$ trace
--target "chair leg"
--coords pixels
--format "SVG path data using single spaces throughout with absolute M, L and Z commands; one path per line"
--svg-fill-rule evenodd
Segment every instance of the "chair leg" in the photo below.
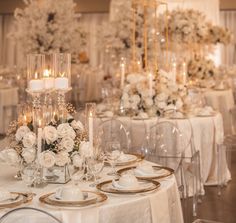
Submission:
M 221 196 L 222 192 L 223 183 L 225 182 L 223 182 L 222 173 L 223 172 L 222 169 L 223 163 L 222 158 L 225 152 L 226 152 L 225 145 L 221 144 L 218 144 L 217 147 L 217 164 L 218 168 L 217 172 L 218 176 L 217 175 L 218 180 L 216 181 L 218 181 L 217 185 L 218 191 L 218 196 Z

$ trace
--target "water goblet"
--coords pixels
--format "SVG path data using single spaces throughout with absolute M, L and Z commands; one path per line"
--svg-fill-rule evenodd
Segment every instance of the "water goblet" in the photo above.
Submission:
M 98 176 L 99 174 L 102 170 L 104 166 L 104 160 L 103 156 L 96 156 L 98 157 L 93 157 L 89 159 L 88 160 L 88 167 L 90 171 L 94 178 L 94 180 L 93 184 L 92 184 L 88 186 L 95 187 L 98 183 L 98 178 L 99 178 Z
M 73 167 L 69 168 L 70 172 L 70 176 L 72 181 L 74 185 L 74 186 L 78 186 L 79 182 L 83 179 L 84 175 L 85 167 L 85 160 L 81 157 L 77 155 L 72 158 L 75 159 L 76 159 L 76 165 L 72 165 L 72 166 Z
M 33 163 L 29 163 L 31 164 L 28 164 L 22 168 L 21 172 L 21 176 L 23 181 L 26 185 L 28 188 L 29 189 L 33 186 L 36 176 L 36 174 L 38 170 L 37 165 Z
M 115 167 L 116 162 L 119 158 L 121 154 L 120 145 L 120 143 L 116 141 L 112 142 L 107 143 L 106 148 L 106 153 L 105 151 L 106 157 L 106 158 L 111 166 L 112 170 L 112 171 L 107 174 L 111 176 L 116 176 L 117 174 Z

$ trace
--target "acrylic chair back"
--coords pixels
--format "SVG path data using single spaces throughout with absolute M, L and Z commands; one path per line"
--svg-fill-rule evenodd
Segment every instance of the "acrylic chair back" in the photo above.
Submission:
M 0 223 L 43 223 L 62 223 L 62 221 L 61 221 L 51 214 L 43 210 L 35 208 L 29 207 L 23 207 L 15 209 L 14 209 L 10 211 L 3 215 L 0 219 Z
M 119 120 L 115 118 L 111 118 L 100 123 L 96 132 L 96 144 L 103 149 L 105 149 L 108 144 L 111 143 L 119 143 L 120 145 L 120 149 L 125 153 L 129 152 L 130 146 L 130 140 L 129 133 L 126 129 L 123 123 Z
M 150 150 L 149 154 L 149 159 L 153 159 L 150 161 L 153 161 L 172 168 L 175 170 L 177 169 L 182 159 L 183 153 L 188 146 L 189 146 L 190 140 L 191 139 L 186 138 L 174 123 L 167 121 L 162 121 L 151 127 L 149 135 L 149 150 Z

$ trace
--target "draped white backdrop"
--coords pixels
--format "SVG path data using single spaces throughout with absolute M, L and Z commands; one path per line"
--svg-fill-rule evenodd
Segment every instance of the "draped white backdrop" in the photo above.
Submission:
M 236 18 L 236 11 L 227 11 L 219 12 L 219 0 L 191 0 L 187 1 L 179 0 L 168 0 L 168 7 L 170 10 L 177 7 L 184 8 L 192 8 L 197 9 L 205 13 L 208 19 L 212 21 L 216 24 L 220 23 L 224 26 L 227 27 L 235 33 L 236 33 L 236 23 L 234 22 Z M 21 67 L 24 63 L 24 57 L 22 54 L 21 46 L 17 43 L 14 42 L 7 37 L 8 33 L 13 29 L 14 29 L 13 24 L 14 19 L 13 15 L 0 15 L 0 65 L 13 67 L 14 66 Z M 88 42 L 87 52 L 89 56 L 91 66 L 96 66 L 100 64 L 102 59 L 102 50 L 99 48 L 97 31 L 96 27 L 109 19 L 109 13 L 89 13 L 87 14 L 82 14 L 81 21 L 86 25 L 86 29 L 89 33 Z M 220 50 L 218 46 L 213 57 L 217 65 L 221 63 L 221 56 L 222 58 L 222 63 L 229 65 L 236 63 L 235 47 L 234 43 L 226 47 L 222 47 L 220 56 Z M 110 8 L 110 19 L 115 16 L 115 8 L 116 4 L 120 3 L 124 0 L 112 0 Z
M 226 27 L 232 31 L 236 38 L 236 11 L 221 11 L 220 14 L 220 21 L 222 26 Z M 236 63 L 236 46 L 235 42 L 231 44 L 230 44 L 227 46 L 222 47 L 222 53 L 221 55 L 222 59 L 222 63 L 226 65 L 235 65 Z
M 25 59 L 22 53 L 21 47 L 19 43 L 16 43 L 12 40 L 8 38 L 8 33 L 14 29 L 13 23 L 14 19 L 13 15 L 0 15 L 0 65 L 14 67 L 12 66 L 23 67 Z M 98 37 L 96 32 L 97 30 L 96 28 L 105 21 L 108 21 L 108 13 L 88 13 L 86 14 L 82 14 L 81 18 L 81 22 L 85 25 L 86 30 L 89 34 L 88 39 L 88 44 L 87 51 L 90 61 L 91 66 L 97 66 L 100 62 L 101 55 L 99 49 L 97 42 Z

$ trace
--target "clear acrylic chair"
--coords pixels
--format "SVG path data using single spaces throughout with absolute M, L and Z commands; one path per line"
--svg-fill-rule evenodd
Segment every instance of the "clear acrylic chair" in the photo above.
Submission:
M 188 219 L 188 212 L 189 205 L 187 205 L 188 198 L 190 195 L 190 188 L 192 187 L 193 204 L 192 208 L 194 217 L 196 214 L 196 210 L 198 198 L 200 187 L 200 179 L 199 156 L 199 152 L 197 152 L 191 147 L 193 146 L 192 133 L 187 136 L 181 132 L 177 126 L 173 123 L 169 121 L 163 121 L 158 123 L 150 129 L 149 138 L 149 155 L 146 157 L 151 161 L 172 168 L 175 172 L 179 189 L 182 197 L 184 201 L 185 219 Z M 190 149 L 187 154 L 187 149 Z
M 118 142 L 120 145 L 121 151 L 125 152 L 123 153 L 128 153 L 130 150 L 130 141 L 129 132 L 126 128 L 124 124 L 119 120 L 114 117 L 113 118 L 103 121 L 99 124 L 95 134 L 96 135 L 95 140 L 95 144 L 104 149 L 106 148 L 107 144 L 111 143 L 112 142 Z
M 132 153 L 141 154 L 145 156 L 148 154 L 148 146 L 149 130 L 151 126 L 148 125 L 152 125 L 148 122 L 150 121 L 141 118 L 137 119 L 132 118 L 134 117 L 128 117 L 130 118 L 126 121 L 127 123 L 127 130 L 129 131 L 130 141 L 130 152 Z
M 218 170 L 218 195 L 221 195 L 221 188 L 227 184 L 225 176 L 225 169 L 226 171 L 229 167 L 229 171 L 231 168 L 231 154 L 232 152 L 236 152 L 236 106 L 232 108 L 231 108 L 229 113 L 230 115 L 231 133 L 225 136 L 223 142 L 218 144 L 217 146 L 217 150 Z
M 22 207 L 20 208 L 14 209 L 10 211 L 3 215 L 0 219 L 0 223 L 63 223 L 60 220 L 51 214 L 43 210 L 31 207 Z

